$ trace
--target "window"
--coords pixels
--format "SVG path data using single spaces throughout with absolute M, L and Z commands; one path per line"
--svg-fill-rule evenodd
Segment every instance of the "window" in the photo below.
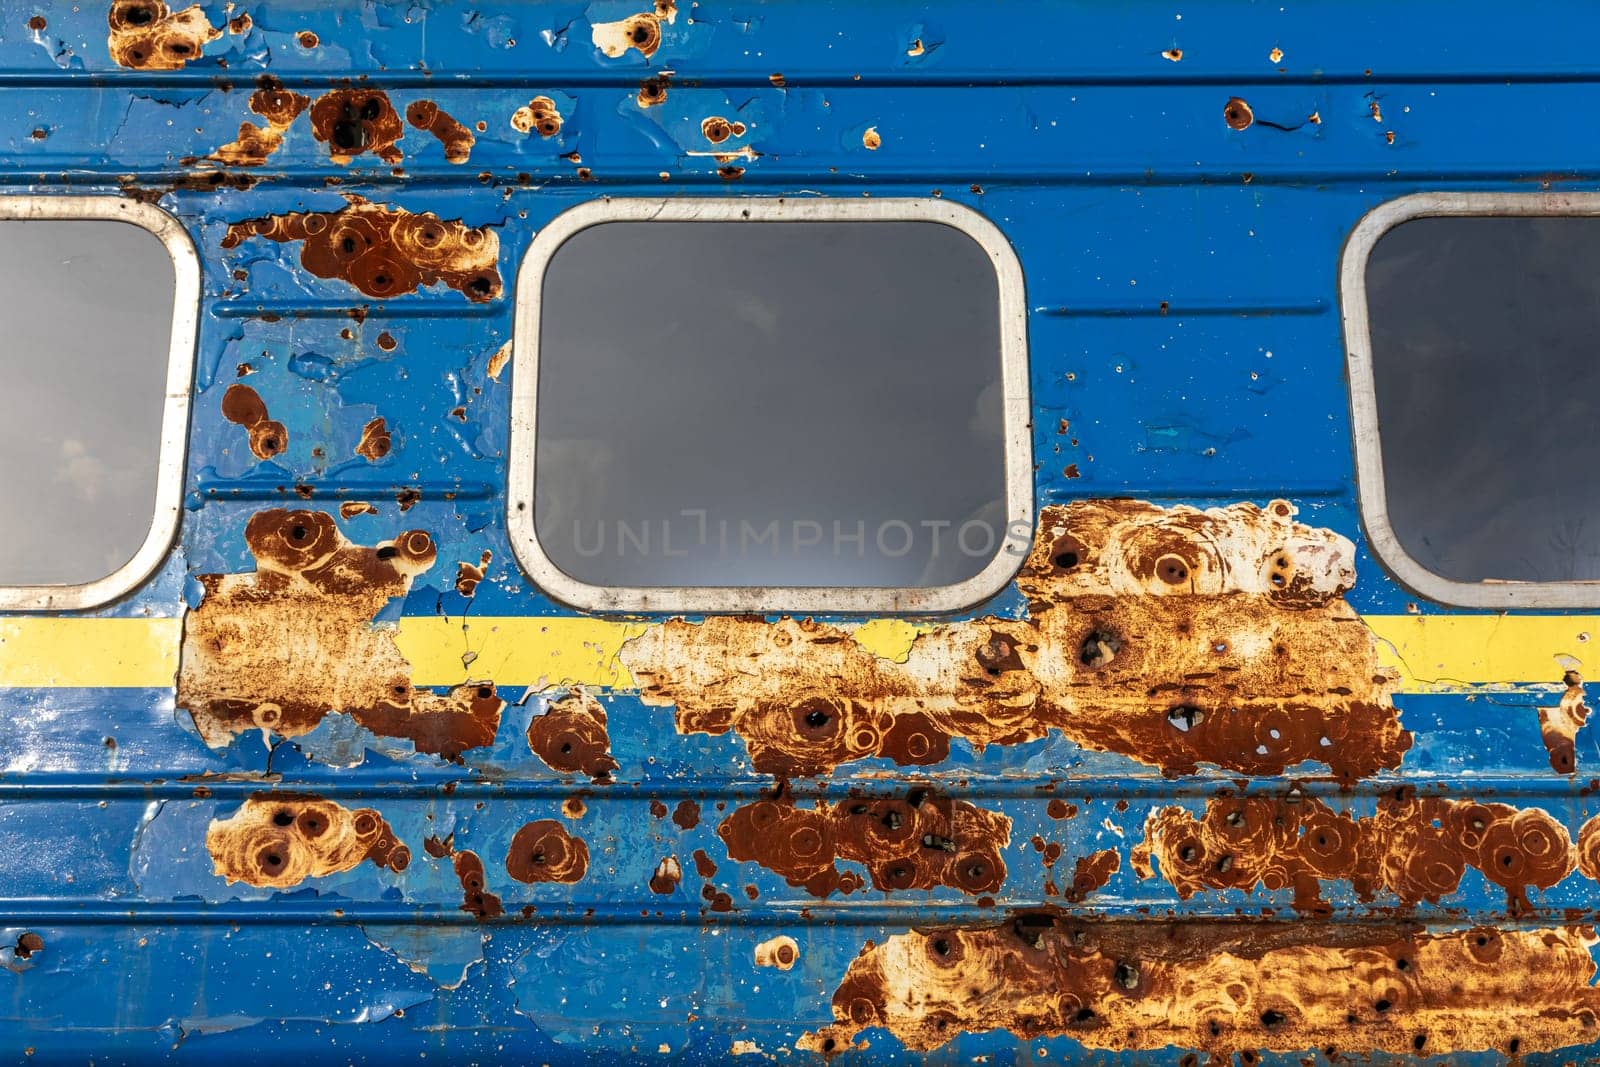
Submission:
M 1432 599 L 1470 607 L 1592 607 L 1600 604 L 1600 417 L 1600 198 L 1592 195 L 1424 194 L 1387 203 L 1363 219 L 1347 244 L 1342 279 L 1361 502 L 1373 550 L 1403 582 Z
M 1021 267 L 1000 232 L 969 209 L 935 200 L 676 200 L 600 200 L 562 214 L 540 233 L 519 271 L 509 527 L 522 564 L 549 594 L 586 610 L 936 612 L 967 607 L 1002 589 L 1028 550 L 1033 516 Z
M 115 197 L 0 197 L 0 278 L 6 298 L 0 309 L 0 364 L 7 387 L 0 391 L 0 455 L 6 468 L 8 505 L 0 511 L 0 610 L 70 609 L 96 606 L 122 595 L 150 575 L 166 555 L 177 525 L 199 291 L 199 261 L 181 225 L 155 207 Z

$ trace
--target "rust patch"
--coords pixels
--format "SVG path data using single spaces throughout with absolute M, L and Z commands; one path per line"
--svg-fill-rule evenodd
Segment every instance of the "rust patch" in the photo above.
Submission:
M 30 30 L 36 33 L 39 33 L 46 29 L 48 24 L 44 16 L 37 14 L 29 18 L 27 25 Z
M 641 108 L 645 108 L 658 105 L 666 100 L 670 83 L 670 75 L 662 74 L 644 80 L 641 84 L 637 96 L 638 103 Z
M 754 960 L 757 966 L 770 967 L 786 971 L 792 969 L 799 958 L 799 947 L 794 938 L 786 935 L 779 935 L 759 943 L 754 950 Z
M 679 861 L 673 856 L 667 856 L 658 863 L 648 883 L 652 892 L 661 895 L 669 895 L 676 891 L 681 882 L 683 874 Z
M 1209 799 L 1201 819 L 1182 808 L 1170 807 L 1152 813 L 1134 866 L 1147 877 L 1150 857 L 1159 861 L 1161 874 L 1185 900 L 1203 889 L 1292 889 L 1297 913 L 1327 915 L 1331 910 L 1321 897 L 1321 881 L 1348 881 L 1362 901 L 1370 901 L 1381 891 L 1392 893 L 1408 908 L 1424 900 L 1432 903 L 1457 890 L 1466 867 L 1474 867 L 1505 891 L 1513 913 L 1529 911 L 1527 888 L 1548 889 L 1573 871 L 1577 858 L 1565 827 L 1542 809 L 1416 796 L 1407 788 L 1381 800 L 1374 816 L 1357 819 L 1335 811 L 1316 798 L 1293 794 L 1287 797 L 1225 797 Z
M 358 722 L 377 735 L 411 740 L 418 752 L 435 754 L 451 762 L 460 762 L 465 751 L 493 744 L 504 703 L 498 696 L 495 686 L 488 682 L 469 682 L 453 687 L 444 697 L 428 691 L 411 692 L 409 703 L 381 702 L 368 709 L 351 710 L 350 714 Z
M 226 420 L 247 428 L 250 451 L 259 459 L 268 460 L 281 453 L 286 449 L 289 440 L 286 428 L 282 423 L 269 418 L 267 407 L 257 392 L 249 386 L 234 384 L 227 389 L 222 400 L 221 411 Z
M 735 861 L 753 861 L 821 898 L 836 891 L 847 894 L 863 887 L 860 875 L 839 870 L 840 859 L 866 865 L 874 888 L 882 891 L 925 890 L 944 885 L 975 896 L 998 891 L 1007 873 L 1000 853 L 1010 840 L 1011 823 L 1007 817 L 948 797 L 928 787 L 915 786 L 903 798 L 855 798 L 833 803 L 818 799 L 813 809 L 799 808 L 785 788 L 775 798 L 741 805 L 717 829 Z
M 1246 101 L 1238 97 L 1231 97 L 1225 105 L 1223 118 L 1228 127 L 1236 131 L 1241 131 L 1250 127 L 1255 121 L 1252 109 Z
M 611 22 L 593 24 L 591 30 L 592 43 L 608 58 L 620 58 L 630 49 L 636 50 L 646 58 L 653 56 L 661 45 L 661 22 L 671 23 L 675 21 L 676 9 L 674 0 L 655 0 L 654 9 Z
M 806 620 L 716 616 L 699 623 L 672 619 L 625 646 L 621 654 L 649 706 L 675 705 L 679 732 L 741 735 L 756 771 L 784 778 L 825 774 L 850 761 L 885 756 L 902 765 L 940 762 L 956 737 L 979 747 L 1036 740 L 1055 730 L 1088 749 L 1121 753 L 1173 775 L 1193 773 L 1203 762 L 1250 775 L 1277 775 L 1303 762 L 1322 763 L 1347 781 L 1398 766 L 1411 741 L 1389 696 L 1394 680 L 1380 668 L 1374 639 L 1342 595 L 1354 582 L 1354 547 L 1339 535 L 1295 522 L 1285 501 L 1206 510 L 1111 499 L 1048 507 L 1017 585 L 1030 602 L 1029 619 L 984 618 L 945 625 L 918 635 L 903 663 L 878 657 L 837 627 Z
M 862 136 L 863 147 L 869 150 L 875 151 L 879 149 L 881 145 L 881 137 L 876 127 L 869 127 L 864 132 Z
M 359 501 L 346 501 L 340 505 L 340 515 L 347 520 L 363 514 L 378 514 L 378 508 L 369 502 Z
M 288 213 L 231 223 L 220 245 L 229 249 L 256 237 L 280 243 L 302 242 L 301 265 L 318 278 L 340 278 L 370 296 L 387 299 L 441 282 L 475 302 L 486 302 L 500 295 L 503 285 L 497 269 L 498 237 L 489 227 L 467 227 L 459 220 L 442 220 L 432 213 L 414 213 L 370 203 L 355 194 L 347 194 L 348 206 L 338 212 Z
M 250 110 L 265 120 L 265 126 L 246 121 L 240 124 L 238 137 L 235 141 L 222 145 L 206 159 L 231 166 L 262 166 L 282 145 L 284 136 L 299 115 L 310 106 L 310 97 L 283 89 L 280 83 L 269 76 L 264 76 L 249 101 Z
M 485 550 L 481 553 L 479 561 L 476 565 L 463 561 L 458 562 L 458 566 L 455 587 L 458 594 L 470 598 L 474 596 L 478 586 L 484 579 L 487 569 L 492 561 L 492 551 Z
M 248 799 L 229 818 L 211 820 L 205 841 L 216 873 L 229 883 L 242 882 L 261 888 L 289 889 L 310 877 L 321 877 L 353 869 L 365 860 L 397 872 L 405 870 L 410 860 L 409 848 L 397 841 L 388 825 L 373 808 L 347 809 L 337 803 L 314 795 L 257 793 Z
M 710 144 L 720 144 L 732 137 L 743 136 L 746 132 L 745 124 L 737 121 L 732 121 L 720 116 L 709 116 L 701 122 L 701 133 Z
M 462 910 L 471 913 L 480 921 L 500 916 L 504 912 L 500 896 L 488 891 L 484 865 L 476 853 L 469 850 L 454 853 L 452 861 L 463 895 Z
M 550 768 L 564 773 L 589 775 L 595 782 L 609 782 L 612 773 L 618 769 L 618 764 L 611 754 L 605 711 L 597 699 L 583 690 L 575 690 L 551 703 L 543 714 L 533 718 L 526 732 L 531 751 Z
M 468 683 L 444 695 L 412 690 L 409 665 L 396 647 L 393 629 L 372 626 L 376 613 L 434 563 L 435 547 L 427 532 L 412 530 L 372 547 L 353 545 L 341 535 L 331 515 L 315 511 L 275 509 L 256 514 L 246 526 L 245 541 L 257 564 L 254 573 L 200 575 L 205 600 L 186 616 L 176 703 L 190 713 L 202 738 L 212 747 L 223 747 L 236 734 L 256 729 L 290 738 L 311 732 L 329 712 L 344 712 L 375 733 L 411 739 L 420 751 L 457 759 L 464 750 L 492 742 L 502 706 L 491 683 Z
M 241 35 L 249 33 L 253 26 L 253 18 L 247 13 L 242 13 L 228 20 L 227 29 L 230 34 Z
M 13 947 L 14 956 L 18 959 L 25 960 L 29 959 L 35 954 L 44 951 L 45 943 L 41 935 L 32 931 L 27 931 L 20 934 Z M 42 23 L 43 19 L 37 19 Z
M 392 352 L 398 347 L 398 343 L 392 334 L 385 330 L 380 332 L 376 339 L 377 346 L 381 351 L 388 352 Z
M 570 820 L 577 821 L 582 819 L 587 813 L 587 808 L 583 795 L 576 794 L 565 799 L 562 805 L 562 815 Z
M 312 31 L 306 30 L 300 31 L 297 35 L 297 42 L 301 48 L 309 50 L 318 46 L 320 42 L 317 34 Z
M 317 98 L 309 110 L 314 138 L 329 146 L 330 156 L 334 163 L 347 164 L 356 156 L 370 152 L 386 163 L 395 164 L 402 160 L 403 154 L 396 143 L 404 137 L 404 125 L 385 92 L 374 89 L 359 88 L 332 90 Z
M 405 513 L 421 501 L 421 491 L 415 488 L 405 488 L 396 493 L 396 501 L 400 511 Z
M 213 26 L 199 4 L 175 11 L 161 0 L 114 0 L 108 12 L 108 49 L 111 59 L 121 67 L 138 70 L 178 70 L 201 56 L 205 45 L 221 36 L 223 31 Z
M 392 446 L 392 440 L 386 426 L 386 421 L 382 416 L 376 417 L 365 424 L 355 449 L 356 454 L 372 462 L 377 462 L 388 455 Z
M 1547 751 L 1552 769 L 1561 774 L 1574 774 L 1576 770 L 1575 737 L 1591 713 L 1584 701 L 1583 679 L 1577 671 L 1567 671 L 1564 679 L 1567 689 L 1556 708 L 1539 708 L 1538 713 L 1542 739 Z
M 407 121 L 415 128 L 431 133 L 443 145 L 447 162 L 454 164 L 463 164 L 468 161 L 475 139 L 473 133 L 464 125 L 429 100 L 418 100 L 408 106 L 406 112 Z
M 1120 858 L 1116 850 L 1100 850 L 1078 859 L 1075 864 L 1072 883 L 1067 895 L 1067 900 L 1077 903 L 1103 888 L 1120 867 Z
M 909 932 L 863 948 L 832 998 L 834 1025 L 802 1038 L 797 1046 L 826 1053 L 843 1051 L 864 1029 L 884 1027 L 911 1050 L 933 1050 L 965 1031 L 1007 1030 L 1026 1039 L 1065 1035 L 1094 1050 L 1149 1051 L 1178 1047 L 1211 1053 L 1214 1063 L 1228 1063 L 1235 1052 L 1290 1052 L 1321 1048 L 1326 1054 L 1384 1052 L 1408 1056 L 1497 1049 L 1517 1056 L 1595 1041 L 1600 989 L 1593 988 L 1595 933 L 1588 927 L 1524 930 L 1475 929 L 1429 935 L 1401 926 L 1150 922 L 1086 924 L 1054 911 L 1022 914 L 1003 926 Z
M 583 840 L 572 835 L 556 820 L 546 819 L 527 823 L 514 834 L 506 861 L 507 872 L 513 879 L 526 883 L 575 883 L 583 878 L 587 870 L 589 859 L 587 846 Z
M 694 829 L 699 823 L 701 815 L 700 805 L 695 801 L 686 799 L 679 802 L 672 813 L 672 821 L 681 830 L 686 831 Z
M 536 130 L 542 138 L 549 138 L 558 134 L 562 127 L 563 121 L 554 101 L 550 97 L 541 95 L 533 98 L 528 105 L 518 108 L 513 114 L 510 121 L 513 128 L 523 133 L 528 133 Z

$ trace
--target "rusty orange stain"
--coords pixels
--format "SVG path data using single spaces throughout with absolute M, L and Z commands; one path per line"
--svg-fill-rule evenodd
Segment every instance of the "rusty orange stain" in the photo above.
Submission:
M 121 67 L 138 70 L 177 70 L 202 55 L 204 45 L 222 36 L 222 31 L 212 25 L 199 3 L 174 12 L 163 0 L 114 0 L 108 11 L 108 49 L 111 59 Z
M 461 595 L 469 598 L 475 595 L 478 586 L 483 580 L 493 557 L 492 551 L 486 549 L 481 553 L 478 563 L 474 564 L 464 561 L 459 561 L 455 585 L 456 591 Z
M 446 159 L 451 164 L 463 164 L 468 161 L 475 139 L 473 133 L 463 124 L 438 107 L 432 100 L 417 100 L 406 108 L 406 120 L 415 128 L 431 133 L 444 147 Z
M 1200 819 L 1181 807 L 1168 807 L 1151 813 L 1143 845 L 1134 854 L 1134 866 L 1143 877 L 1151 876 L 1151 858 L 1157 861 L 1161 875 L 1186 899 L 1203 889 L 1293 889 L 1295 910 L 1303 914 L 1328 915 L 1331 910 L 1321 896 L 1322 881 L 1348 881 L 1362 901 L 1371 901 L 1380 890 L 1395 894 L 1406 907 L 1424 900 L 1434 903 L 1458 888 L 1466 867 L 1472 867 L 1505 890 L 1513 913 L 1528 912 L 1527 888 L 1548 889 L 1572 872 L 1577 859 L 1565 826 L 1542 809 L 1437 798 L 1419 798 L 1407 787 L 1381 799 L 1375 816 L 1359 818 L 1335 811 L 1318 799 L 1296 793 L 1281 797 L 1220 797 L 1209 800 Z
M 1567 671 L 1564 678 L 1567 688 L 1556 708 L 1538 708 L 1541 736 L 1547 751 L 1552 769 L 1561 774 L 1572 774 L 1576 772 L 1576 758 L 1575 743 L 1576 735 L 1585 723 L 1590 713 L 1584 699 L 1583 680 L 1577 671 Z
M 391 436 L 388 432 L 385 419 L 380 416 L 372 419 L 364 425 L 355 450 L 356 454 L 372 462 L 376 462 L 387 456 L 392 446 Z
M 230 817 L 211 821 L 205 843 L 218 877 L 259 887 L 282 889 L 295 886 L 310 877 L 320 877 L 353 869 L 365 860 L 399 872 L 409 865 L 410 851 L 396 840 L 388 824 L 371 808 L 349 810 L 337 803 L 311 794 L 259 793 L 249 798 Z
M 577 883 L 587 873 L 589 854 L 586 842 L 570 834 L 558 821 L 545 819 L 531 822 L 520 828 L 513 837 L 506 861 L 507 872 L 515 880 L 526 883 Z
M 268 460 L 281 453 L 287 448 L 289 438 L 287 430 L 283 423 L 269 418 L 268 409 L 257 392 L 249 386 L 235 384 L 226 389 L 221 408 L 223 415 L 228 421 L 247 428 L 250 451 L 259 459 Z
M 261 166 L 281 147 L 286 133 L 300 114 L 310 106 L 310 97 L 284 89 L 278 81 L 270 76 L 262 76 L 258 82 L 259 88 L 250 96 L 250 110 L 265 119 L 265 125 L 241 121 L 237 140 L 220 146 L 205 159 L 231 166 Z
M 334 89 L 318 97 L 310 107 L 310 119 L 314 137 L 329 146 L 330 156 L 334 163 L 347 164 L 356 156 L 368 152 L 391 164 L 400 162 L 403 154 L 396 144 L 404 135 L 404 125 L 386 93 L 375 88 Z
M 518 108 L 511 117 L 510 124 L 520 132 L 527 133 L 536 130 L 542 138 L 550 138 L 559 133 L 562 127 L 563 120 L 552 98 L 541 95 L 533 98 L 528 105 Z
M 231 223 L 220 245 L 230 249 L 249 239 L 260 238 L 281 243 L 302 242 L 301 265 L 316 277 L 342 279 L 369 296 L 392 298 L 440 281 L 475 302 L 491 301 L 501 293 L 502 283 L 497 269 L 498 239 L 489 227 L 467 227 L 459 220 L 442 220 L 432 213 L 415 213 L 371 203 L 359 196 L 347 193 L 348 206 L 338 212 L 288 213 Z
M 571 692 L 552 702 L 544 713 L 531 719 L 527 732 L 527 738 L 531 751 L 551 769 L 571 774 L 582 773 L 598 782 L 607 781 L 619 765 L 611 755 L 604 708 L 594 697 L 580 689 Z
M 503 705 L 490 682 L 462 684 L 443 696 L 412 689 L 409 665 L 395 645 L 393 630 L 372 625 L 377 612 L 435 563 L 435 547 L 428 533 L 414 529 L 370 548 L 349 543 L 338 530 L 331 515 L 316 511 L 276 509 L 257 513 L 246 526 L 245 541 L 258 566 L 253 573 L 200 575 L 206 593 L 200 606 L 186 614 L 176 704 L 189 712 L 206 744 L 221 748 L 233 735 L 256 729 L 288 738 L 310 733 L 329 713 L 346 713 L 376 734 L 410 739 L 418 750 L 458 761 L 463 751 L 492 742 Z
M 1196 922 L 1082 922 L 1054 909 L 1021 914 L 1003 925 L 907 932 L 865 946 L 849 968 L 832 999 L 833 1025 L 801 1038 L 798 1047 L 827 1055 L 845 1052 L 863 1030 L 881 1026 L 912 1050 L 935 1050 L 965 1031 L 1007 1030 L 1025 1039 L 1066 1036 L 1091 1049 L 1121 1052 L 1196 1048 L 1224 1064 L 1239 1052 L 1322 1050 L 1332 1056 L 1380 1051 L 1411 1056 L 1495 1049 L 1516 1056 L 1594 1042 L 1600 1005 L 1591 927 L 1425 933 L 1398 924 L 1356 925 Z
M 1089 501 L 1047 508 L 1017 584 L 1030 603 L 1027 619 L 983 618 L 935 627 L 917 636 L 904 663 L 878 657 L 850 639 L 845 629 L 809 620 L 730 617 L 667 621 L 624 647 L 621 659 L 639 680 L 646 705 L 675 706 L 679 732 L 741 735 L 757 772 L 784 777 L 825 774 L 844 763 L 880 756 L 908 765 L 940 763 L 957 737 L 978 747 L 1038 740 L 1055 730 L 1088 749 L 1120 753 L 1172 775 L 1191 773 L 1204 763 L 1252 775 L 1275 775 L 1304 762 L 1322 763 L 1346 781 L 1398 766 L 1411 741 L 1389 696 L 1395 679 L 1379 667 L 1374 638 L 1341 595 L 1354 583 L 1353 546 L 1338 534 L 1297 523 L 1287 502 L 1202 510 L 1125 501 Z
M 872 886 L 879 891 L 924 890 L 944 885 L 975 896 L 997 892 L 1007 873 L 1001 854 L 1010 841 L 1011 821 L 1003 815 L 945 795 L 927 786 L 912 786 L 904 797 L 854 798 L 832 803 L 819 799 L 812 808 L 800 808 L 786 788 L 774 797 L 741 805 L 717 828 L 732 860 L 756 862 L 816 896 L 853 892 L 864 885 L 858 874 L 837 868 L 839 859 L 861 863 L 868 868 Z
M 608 58 L 619 58 L 632 48 L 646 58 L 653 56 L 661 44 L 661 22 L 673 23 L 676 17 L 675 0 L 655 0 L 653 9 L 611 22 L 594 23 L 591 28 L 592 43 Z

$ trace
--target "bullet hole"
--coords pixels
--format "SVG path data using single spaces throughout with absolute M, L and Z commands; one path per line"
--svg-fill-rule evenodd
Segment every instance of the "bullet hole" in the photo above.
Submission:
M 825 726 L 830 722 L 830 717 L 826 712 L 819 709 L 813 709 L 805 714 L 804 719 L 807 725 L 817 729 Z
M 1374 1004 L 1374 1010 L 1381 1014 L 1386 1013 L 1392 1008 L 1392 1003 L 1387 999 L 1379 999 Z
M 125 6 L 120 13 L 122 21 L 130 25 L 137 26 L 147 25 L 155 20 L 155 9 L 151 6 L 143 4 Z
M 282 827 L 287 827 L 293 824 L 295 820 L 294 813 L 286 809 L 279 809 L 272 817 L 272 822 L 275 826 Z
M 1096 1013 L 1091 1009 L 1086 1007 L 1080 1009 L 1073 1017 L 1074 1022 L 1081 1025 L 1093 1022 L 1097 1017 Z
M 1136 965 L 1126 962 L 1119 962 L 1115 967 L 1114 978 L 1118 985 L 1127 990 L 1136 990 L 1140 983 L 1140 972 Z
M 952 951 L 952 947 L 949 940 L 941 937 L 934 940 L 932 946 L 934 952 L 941 957 L 948 957 Z
M 395 558 L 398 553 L 396 548 L 391 545 L 386 545 L 378 548 L 375 553 L 377 559 L 382 560 L 387 560 Z
M 1260 1016 L 1260 1020 L 1263 1026 L 1268 1029 L 1272 1029 L 1280 1026 L 1285 1022 L 1287 1018 L 1285 1014 L 1273 1009 L 1269 1009 L 1262 1012 Z
M 1412 1046 L 1414 1050 L 1420 1053 L 1425 1047 L 1427 1043 L 1427 1033 L 1417 1033 L 1412 1040 Z
M 1408 971 L 1410 967 L 1410 962 L 1405 957 L 1401 957 L 1396 960 L 1396 965 L 1397 969 L 1403 972 Z
M 1250 127 L 1254 121 L 1253 111 L 1244 99 L 1237 97 L 1232 97 L 1227 102 L 1224 109 L 1224 120 L 1228 127 L 1236 131 L 1241 131 Z
M 745 168 L 731 165 L 727 165 L 719 168 L 717 172 L 720 178 L 726 181 L 731 181 L 738 180 L 744 176 Z
M 1179 731 L 1186 732 L 1203 722 L 1205 718 L 1204 712 L 1200 709 L 1191 705 L 1180 705 L 1169 710 L 1167 717 L 1172 726 Z
M 1157 576 L 1163 581 L 1170 585 L 1177 586 L 1183 584 L 1189 580 L 1190 572 L 1187 562 L 1177 555 L 1169 554 L 1157 560 L 1155 568 Z
M 1121 638 L 1109 631 L 1093 630 L 1085 638 L 1080 649 L 1080 663 L 1091 669 L 1102 669 L 1110 664 L 1122 648 Z
M 1084 551 L 1083 547 L 1077 539 L 1068 535 L 1059 538 L 1054 545 L 1051 560 L 1054 567 L 1062 571 L 1070 571 L 1079 566 L 1083 559 Z
M 1233 867 L 1234 861 L 1234 857 L 1230 854 L 1225 854 L 1216 861 L 1215 868 L 1219 874 L 1225 874 Z
M 42 951 L 44 947 L 44 941 L 40 935 L 30 931 L 20 935 L 14 947 L 14 954 L 16 958 L 26 960 L 36 953 Z

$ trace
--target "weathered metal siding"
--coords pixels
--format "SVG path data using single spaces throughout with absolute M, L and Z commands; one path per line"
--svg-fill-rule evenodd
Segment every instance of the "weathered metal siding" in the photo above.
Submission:
M 214 3 L 173 12 L 155 0 L 0 6 L 0 179 L 8 193 L 117 193 L 153 200 L 188 227 L 206 267 L 182 537 L 157 577 L 102 612 L 0 619 L 0 1050 L 36 1062 L 574 1062 L 591 1057 L 801 1060 L 842 1051 L 862 1062 L 1339 1062 L 1368 1053 L 1467 1062 L 1591 1062 L 1600 1009 L 1591 956 L 1600 853 L 1595 742 L 1582 721 L 1587 645 L 1600 616 L 1460 613 L 1408 596 L 1370 558 L 1357 516 L 1336 275 L 1344 236 L 1374 204 L 1415 190 L 1590 190 L 1600 181 L 1590 9 L 1581 4 L 961 4 L 567 3 Z M 519 573 L 503 529 L 513 278 L 530 240 L 555 214 L 595 196 L 945 196 L 982 212 L 1013 242 L 1027 278 L 1040 534 L 1015 587 L 955 621 L 597 619 L 550 602 Z M 718 293 L 683 314 L 714 327 Z

